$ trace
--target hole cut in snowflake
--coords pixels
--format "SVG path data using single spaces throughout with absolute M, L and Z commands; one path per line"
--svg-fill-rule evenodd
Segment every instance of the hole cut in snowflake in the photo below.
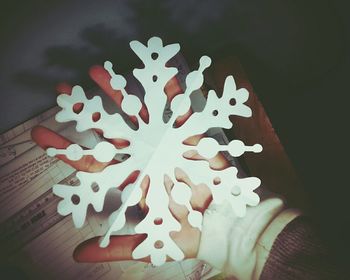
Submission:
M 261 145 L 246 146 L 242 141 L 234 140 L 227 145 L 220 145 L 215 139 L 204 136 L 195 147 L 183 143 L 191 136 L 205 134 L 212 126 L 229 129 L 233 126 L 229 119 L 230 115 L 250 117 L 252 113 L 250 108 L 244 104 L 248 100 L 249 93 L 245 88 L 237 89 L 233 76 L 228 76 L 225 81 L 222 96 L 218 97 L 214 90 L 209 91 L 205 107 L 202 111 L 193 113 L 181 126 L 176 126 L 176 120 L 191 110 L 191 94 L 203 85 L 203 71 L 211 65 L 211 59 L 207 56 L 202 56 L 199 61 L 199 69 L 189 73 L 185 79 L 186 88 L 184 92 L 175 96 L 170 102 L 167 97 L 164 86 L 179 72 L 176 67 L 167 67 L 167 62 L 179 52 L 180 48 L 179 44 L 164 45 L 160 38 L 152 37 L 146 46 L 137 41 L 131 41 L 130 46 L 143 63 L 144 68 L 133 70 L 133 76 L 144 86 L 144 105 L 137 96 L 128 93 L 125 89 L 127 82 L 123 76 L 114 72 L 112 63 L 106 60 L 104 67 L 111 76 L 110 84 L 113 89 L 121 92 L 122 96 L 121 110 L 127 115 L 137 119 L 137 128 L 132 128 L 123 118 L 120 113 L 110 114 L 105 111 L 99 96 L 88 99 L 80 86 L 74 86 L 71 95 L 61 94 L 57 99 L 57 103 L 63 109 L 55 115 L 58 122 L 76 121 L 76 131 L 81 132 L 91 128 L 101 130 L 105 139 L 123 139 L 131 143 L 127 147 L 119 148 L 107 141 L 100 142 L 92 149 L 86 150 L 74 143 L 65 149 L 47 148 L 47 154 L 51 156 L 64 155 L 71 160 L 79 160 L 85 155 L 91 155 L 99 162 L 110 162 L 117 154 L 129 155 L 124 161 L 110 164 L 100 172 L 92 173 L 79 171 L 76 175 L 81 184 L 75 187 L 57 184 L 53 188 L 53 193 L 63 198 L 58 205 L 58 212 L 62 215 L 72 214 L 74 225 L 78 228 L 84 225 L 88 204 L 92 205 L 95 211 L 102 211 L 105 197 L 109 189 L 119 186 L 135 171 L 139 172 L 137 179 L 124 188 L 121 195 L 122 205 L 109 216 L 110 227 L 100 242 L 101 247 L 108 246 L 111 234 L 122 229 L 126 222 L 126 209 L 140 202 L 142 197 L 141 184 L 145 178 L 149 177 L 149 185 L 145 200 L 149 210 L 144 218 L 135 227 L 136 233 L 147 233 L 146 239 L 135 248 L 132 255 L 135 260 L 149 256 L 153 265 L 162 265 L 168 256 L 176 261 L 184 259 L 184 254 L 170 236 L 170 231 L 181 231 L 181 226 L 169 209 L 169 195 L 164 184 L 165 175 L 174 184 L 170 194 L 175 202 L 186 207 L 188 211 L 188 221 L 191 226 L 201 229 L 202 221 L 202 213 L 193 209 L 190 202 L 192 195 L 191 188 L 183 182 L 178 181 L 175 174 L 176 169 L 184 170 L 194 185 L 205 184 L 210 189 L 214 203 L 221 203 L 225 200 L 229 201 L 236 215 L 243 218 L 247 206 L 256 206 L 259 202 L 259 196 L 253 191 L 260 186 L 260 181 L 257 177 L 237 178 L 237 167 L 231 166 L 223 170 L 213 170 L 207 161 L 189 159 L 183 156 L 188 151 L 195 150 L 206 159 L 212 158 L 221 151 L 226 151 L 236 158 L 246 152 L 262 152 Z M 169 101 L 172 114 L 166 122 L 163 118 L 163 111 Z M 146 122 L 139 116 L 143 105 L 147 109 L 149 118 Z

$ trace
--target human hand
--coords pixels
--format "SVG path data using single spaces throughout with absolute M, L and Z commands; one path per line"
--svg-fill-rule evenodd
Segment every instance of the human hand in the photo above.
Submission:
M 126 236 L 113 236 L 107 248 L 100 248 L 97 237 L 84 242 L 77 247 L 74 253 L 74 258 L 78 261 L 93 262 L 131 259 L 131 254 L 133 250 L 138 244 L 144 240 L 145 235 L 130 235 Z M 188 223 L 187 216 L 188 212 L 186 207 L 177 204 L 170 198 L 169 207 L 171 212 L 180 223 L 182 227 L 181 231 L 177 232 L 172 232 L 171 236 L 184 253 L 186 258 L 191 258 L 196 256 L 198 250 L 200 235 L 199 229 L 194 228 Z M 34 141 L 43 148 L 53 147 L 59 149 L 63 149 L 72 144 L 69 140 L 44 127 L 35 127 L 32 131 L 32 136 Z M 211 194 L 208 188 L 202 185 L 194 185 L 184 173 L 179 172 L 177 175 L 178 180 L 182 181 L 191 187 L 193 196 L 192 194 L 191 204 L 193 209 L 203 212 L 211 201 Z M 90 71 L 90 76 L 104 91 L 119 108 L 123 98 L 121 92 L 112 89 L 110 85 L 110 75 L 102 66 L 93 66 Z M 76 161 L 72 161 L 68 159 L 63 155 L 56 156 L 79 171 L 100 172 L 110 164 L 115 164 L 116 160 L 106 163 L 97 162 L 92 156 L 85 156 L 80 160 Z M 225 169 L 229 164 L 221 153 L 209 160 L 210 166 L 214 169 Z M 169 101 L 181 92 L 176 79 L 172 79 L 165 88 Z M 141 186 L 143 193 L 143 197 L 139 204 L 140 208 L 146 213 L 148 208 L 145 202 L 148 186 L 147 180 L 144 180 Z M 119 186 L 115 186 L 122 190 L 129 183 L 136 180 L 138 173 L 134 172 Z M 119 148 L 127 146 L 128 142 L 121 139 L 105 139 Z M 58 93 L 70 94 L 71 90 L 70 86 L 66 84 L 62 84 L 58 86 Z M 187 145 L 196 145 L 202 136 L 198 135 L 185 140 Z M 184 123 L 191 114 L 190 110 L 187 114 L 177 120 L 178 125 Z M 140 113 L 140 117 L 145 120 L 148 119 L 147 109 L 143 107 Z M 197 154 L 192 152 L 186 154 L 186 157 L 193 159 L 203 159 Z M 165 185 L 169 194 L 172 187 L 172 183 L 169 180 Z M 74 110 L 78 112 L 82 109 L 78 106 L 74 106 Z M 137 122 L 136 118 L 130 118 L 133 122 Z M 149 258 L 142 260 L 149 261 Z

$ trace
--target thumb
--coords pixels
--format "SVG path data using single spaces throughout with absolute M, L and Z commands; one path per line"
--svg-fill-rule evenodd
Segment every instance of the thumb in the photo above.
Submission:
M 75 249 L 73 253 L 73 257 L 76 262 L 107 262 L 111 261 L 132 260 L 132 253 L 135 248 L 145 239 L 147 235 L 143 234 L 138 234 L 134 235 L 127 235 L 115 236 L 111 237 L 109 246 L 105 248 L 100 248 L 99 241 L 100 237 L 95 237 L 85 241 L 78 245 Z M 149 257 L 144 259 L 139 260 L 149 262 Z

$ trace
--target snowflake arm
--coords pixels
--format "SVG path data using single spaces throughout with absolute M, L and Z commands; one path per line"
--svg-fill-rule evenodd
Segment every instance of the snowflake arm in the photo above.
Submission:
M 256 206 L 259 202 L 259 196 L 253 191 L 259 187 L 261 182 L 259 178 L 254 177 L 240 178 L 237 177 L 238 169 L 232 166 L 222 170 L 215 170 L 211 169 L 208 162 L 203 160 L 188 160 L 184 159 L 177 163 L 177 167 L 184 171 L 191 170 L 189 177 L 192 182 L 196 185 L 204 184 L 208 186 L 212 194 L 215 203 L 221 203 L 225 200 L 229 201 L 236 215 L 240 217 L 244 217 L 247 206 Z M 177 200 L 176 189 L 174 194 L 175 194 L 174 200 Z M 175 178 L 175 173 L 172 177 L 173 181 Z M 188 196 L 188 201 L 190 200 L 191 196 Z M 190 220 L 188 221 L 192 224 Z
M 149 210 L 144 218 L 135 228 L 136 233 L 146 233 L 147 237 L 134 250 L 132 256 L 137 259 L 149 256 L 154 265 L 162 265 L 168 256 L 175 260 L 184 259 L 184 254 L 170 236 L 170 231 L 181 231 L 181 225 L 173 215 L 169 207 L 169 193 L 165 187 L 164 178 L 168 176 L 174 184 L 170 194 L 175 202 L 186 207 L 188 211 L 187 219 L 192 226 L 201 229 L 202 214 L 192 208 L 190 201 L 192 194 L 190 187 L 176 179 L 175 170 L 179 168 L 187 174 L 191 182 L 197 185 L 204 184 L 208 186 L 212 194 L 214 203 L 220 203 L 224 200 L 228 200 L 237 216 L 241 217 L 245 215 L 247 206 L 254 206 L 259 203 L 259 197 L 254 191 L 260 184 L 260 179 L 253 177 L 237 178 L 237 168 L 231 166 L 223 170 L 212 170 L 206 160 L 193 160 L 182 157 L 189 150 L 196 150 L 198 154 L 207 159 L 214 157 L 219 151 L 227 151 L 233 156 L 239 156 L 246 152 L 260 152 L 263 148 L 258 144 L 248 146 L 236 139 L 225 145 L 219 145 L 213 138 L 203 137 L 196 146 L 185 145 L 183 141 L 194 135 L 202 134 L 212 127 L 231 128 L 230 115 L 249 117 L 252 113 L 249 107 L 245 105 L 249 95 L 247 89 L 237 89 L 232 75 L 226 78 L 222 96 L 218 97 L 213 90 L 209 91 L 207 101 L 203 111 L 192 114 L 186 122 L 179 127 L 174 126 L 176 119 L 189 111 L 191 106 L 190 95 L 203 85 L 203 71 L 211 65 L 211 59 L 206 56 L 201 57 L 198 68 L 187 75 L 185 82 L 186 88 L 183 93 L 176 95 L 170 103 L 165 92 L 165 87 L 168 81 L 178 73 L 177 68 L 167 66 L 167 62 L 181 49 L 177 43 L 165 46 L 160 38 L 152 37 L 145 46 L 137 41 L 131 41 L 130 47 L 144 64 L 144 68 L 133 70 L 134 77 L 142 84 L 145 92 L 144 102 L 149 118 L 147 124 L 139 115 L 142 105 L 139 98 L 126 92 L 126 81 L 123 76 L 114 72 L 112 63 L 106 60 L 104 67 L 109 73 L 111 87 L 122 94 L 121 109 L 126 115 L 136 117 L 139 125 L 137 129 L 131 128 L 118 113 L 111 115 L 104 111 L 100 96 L 88 100 L 80 86 L 74 87 L 71 95 L 60 95 L 57 100 L 62 109 L 55 117 L 59 122 L 76 121 L 77 132 L 89 129 L 99 129 L 107 139 L 116 138 L 129 140 L 130 146 L 120 149 L 105 141 L 86 151 L 74 143 L 65 149 L 48 148 L 47 153 L 52 156 L 60 154 L 71 160 L 78 160 L 85 155 L 90 155 L 100 162 L 109 162 L 118 154 L 129 154 L 130 158 L 120 163 L 113 163 L 98 173 L 76 172 L 81 185 L 74 187 L 56 184 L 53 189 L 54 193 L 63 198 L 58 207 L 58 212 L 63 215 L 71 214 L 76 227 L 81 227 L 85 220 L 87 207 L 91 203 L 96 211 L 102 211 L 104 199 L 109 189 L 120 186 L 133 171 L 140 171 L 136 181 L 126 186 L 121 193 L 122 205 L 108 217 L 110 226 L 100 243 L 101 248 L 108 246 L 111 235 L 125 226 L 127 208 L 138 203 L 142 197 L 141 184 L 147 176 L 150 181 L 145 201 Z M 168 101 L 172 112 L 168 122 L 163 119 L 164 110 Z M 75 111 L 73 106 L 79 102 L 82 106 L 80 113 Z M 99 113 L 99 119 L 93 118 L 95 113 Z M 78 203 L 73 197 L 78 198 Z
M 57 103 L 62 109 L 56 116 L 56 121 L 61 122 L 76 121 L 76 131 L 81 132 L 90 129 L 99 129 L 103 131 L 105 137 L 109 139 L 120 138 L 128 140 L 135 136 L 135 131 L 128 126 L 124 121 L 121 115 L 117 113 L 111 115 L 106 112 L 103 107 L 101 97 L 95 96 L 89 100 L 80 86 L 74 86 L 71 95 L 62 94 L 57 97 Z M 75 104 L 83 104 L 83 109 L 79 112 L 75 112 L 73 108 Z M 93 114 L 99 114 L 99 119 L 95 120 L 93 118 Z
M 192 192 L 189 187 L 189 186 L 182 182 L 175 182 L 175 183 L 171 192 L 171 195 L 175 202 L 180 205 L 184 205 L 187 208 L 188 212 L 188 216 L 187 218 L 191 226 L 194 227 L 198 228 L 200 231 L 202 228 L 202 213 L 193 209 L 191 204 L 190 201 L 192 196 Z
M 191 105 L 190 96 L 193 91 L 198 90 L 202 86 L 204 79 L 203 75 L 203 71 L 211 65 L 211 59 L 207 56 L 202 56 L 199 62 L 199 66 L 198 70 L 193 71 L 188 74 L 185 81 L 186 85 L 186 89 L 183 94 L 179 94 L 175 96 L 171 103 L 171 109 L 173 113 L 169 121 L 169 125 L 173 126 L 175 121 L 177 117 L 181 116 L 187 113 Z
M 78 186 L 73 187 L 59 184 L 53 185 L 53 192 L 58 196 L 62 197 L 63 199 L 58 206 L 58 212 L 62 215 L 72 214 L 73 220 L 76 227 L 82 227 L 85 221 L 87 208 L 90 203 L 94 207 L 95 211 L 99 212 L 103 209 L 103 204 L 107 191 L 111 188 L 116 188 L 124 182 L 130 174 L 130 170 L 132 170 L 130 161 L 126 160 L 124 162 L 106 167 L 102 172 L 92 173 L 79 171 L 76 175 L 80 182 Z
M 246 146 L 242 141 L 238 140 L 233 140 L 227 145 L 220 145 L 215 139 L 208 137 L 203 137 L 199 142 L 195 148 L 196 148 L 199 154 L 205 158 L 209 159 L 212 158 L 218 153 L 222 151 L 227 151 L 230 155 L 234 157 L 238 157 L 240 156 L 245 152 L 251 152 L 258 153 L 262 151 L 262 147 L 260 144 L 256 144 L 252 146 Z
M 133 155 L 132 151 L 129 146 L 122 149 L 118 149 L 112 144 L 106 141 L 102 141 L 96 145 L 94 149 L 89 149 L 85 150 L 77 144 L 73 144 L 69 145 L 66 149 L 58 149 L 51 147 L 47 149 L 47 154 L 52 157 L 58 155 L 64 155 L 70 160 L 76 161 L 81 159 L 85 155 L 90 155 L 94 157 L 97 161 L 102 162 L 110 162 L 116 155 L 121 154 L 128 154 Z
M 110 83 L 111 87 L 115 90 L 120 91 L 123 97 L 121 104 L 121 108 L 127 115 L 136 117 L 138 121 L 138 123 L 143 122 L 139 115 L 138 115 L 142 107 L 142 104 L 140 100 L 137 96 L 128 94 L 126 91 L 125 87 L 127 83 L 125 78 L 121 75 L 117 75 L 113 70 L 113 65 L 110 61 L 106 61 L 104 65 L 104 67 L 109 73 L 111 77 Z
M 184 258 L 183 252 L 179 249 L 174 241 L 170 237 L 170 231 L 180 231 L 181 226 L 177 220 L 172 215 L 168 206 L 169 198 L 164 185 L 164 177 L 157 172 L 157 170 L 153 170 L 149 175 L 151 179 L 148 194 L 146 198 L 146 203 L 149 207 L 149 211 L 144 219 L 134 228 L 137 233 L 147 233 L 147 238 L 133 251 L 133 257 L 136 259 L 142 258 L 150 255 L 152 263 L 156 265 L 160 265 L 164 263 L 167 255 L 176 260 L 180 260 Z M 159 225 L 156 221 L 162 221 Z M 162 185 L 162 188 L 157 187 Z
M 179 44 L 174 44 L 162 47 L 164 46 L 160 38 L 154 37 L 148 41 L 148 45 L 147 47 L 137 41 L 133 41 L 129 44 L 131 48 L 142 61 L 145 67 L 141 69 L 134 69 L 133 74 L 142 85 L 145 91 L 145 96 L 144 100 L 148 110 L 150 119 L 149 120 L 150 123 L 160 123 L 163 119 L 163 112 L 167 99 L 166 93 L 164 91 L 166 83 L 179 72 L 175 67 L 166 67 L 165 65 L 180 49 Z M 155 92 L 162 93 L 160 94 L 151 94 Z
M 232 127 L 232 123 L 229 119 L 230 114 L 245 117 L 250 117 L 252 114 L 251 110 L 248 106 L 244 104 L 248 99 L 249 93 L 245 88 L 242 88 L 237 90 L 235 82 L 232 76 L 228 76 L 225 81 L 222 97 L 218 97 L 214 90 L 210 90 L 208 94 L 206 105 L 203 111 L 194 113 L 186 122 L 185 124 L 178 128 L 178 133 L 182 135 L 187 136 L 205 133 L 210 127 L 218 127 L 228 129 Z

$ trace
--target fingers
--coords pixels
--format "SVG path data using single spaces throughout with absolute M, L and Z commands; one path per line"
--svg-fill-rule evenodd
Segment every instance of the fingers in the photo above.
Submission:
M 95 237 L 83 242 L 76 247 L 73 253 L 73 257 L 76 262 L 92 263 L 101 262 L 121 261 L 126 260 L 134 260 L 132 257 L 132 253 L 137 246 L 146 239 L 147 235 L 145 234 L 137 234 L 133 235 L 111 236 L 110 243 L 106 248 L 101 248 L 99 244 L 100 237 Z M 178 243 L 180 248 L 184 251 L 186 257 L 194 257 L 198 254 L 192 252 L 196 252 L 198 249 L 200 232 L 188 226 L 180 232 L 170 232 L 173 239 Z M 151 258 L 148 256 L 137 260 L 149 263 Z M 172 261 L 172 259 L 167 256 L 166 261 Z
M 170 101 L 177 95 L 182 92 L 182 90 L 177 78 L 175 77 L 174 77 L 170 79 L 165 86 L 164 90 L 167 95 L 169 101 Z
M 78 247 L 74 250 L 73 257 L 76 262 L 107 262 L 111 261 L 132 260 L 132 251 L 148 236 L 145 234 L 138 234 L 136 235 L 112 236 L 110 240 L 110 244 L 105 248 L 101 248 L 99 245 L 99 241 L 100 237 L 95 237 L 91 239 L 85 241 L 77 246 Z M 139 260 L 142 261 L 148 262 L 150 261 L 149 257 Z
M 164 89 L 168 98 L 169 102 L 171 102 L 174 97 L 182 92 L 182 89 L 178 80 L 176 77 L 174 77 L 169 80 Z M 187 119 L 191 116 L 193 112 L 191 108 L 187 113 L 183 115 L 178 117 L 175 122 L 176 122 L 177 127 L 178 127 L 185 123 Z
M 142 197 L 139 202 L 139 204 L 138 204 L 140 208 L 143 212 L 143 213 L 147 213 L 149 208 L 148 207 L 146 203 L 146 197 L 148 192 L 150 181 L 150 179 L 148 175 L 146 175 L 142 180 L 140 187 L 142 191 Z
M 195 151 L 195 147 L 204 135 L 194 135 L 194 136 L 187 138 L 184 142 L 184 144 L 191 146 L 193 146 L 193 150 L 188 150 L 190 151 L 185 152 L 183 156 L 188 159 L 195 160 L 206 160 L 208 161 L 211 168 L 215 170 L 222 170 L 230 166 L 229 162 L 221 152 L 218 153 L 215 157 L 208 159 L 205 158 L 200 155 Z
M 110 82 L 111 77 L 107 70 L 104 69 L 104 67 L 97 65 L 90 67 L 89 75 L 99 86 L 114 102 L 118 107 L 121 107 L 121 103 L 123 99 L 123 96 L 120 90 L 115 90 L 111 87 Z M 170 101 L 178 94 L 182 91 L 179 83 L 176 77 L 173 77 L 165 86 L 165 91 Z M 140 117 L 147 123 L 149 117 L 147 109 L 145 105 L 143 105 L 140 112 Z M 188 118 L 193 112 L 189 112 L 183 116 L 179 117 L 176 122 L 178 125 L 182 125 Z M 131 120 L 135 123 L 136 119 L 131 116 Z
M 118 107 L 121 107 L 121 105 L 123 98 L 121 91 L 113 89 L 110 84 L 111 77 L 107 70 L 105 70 L 103 66 L 97 65 L 95 65 L 90 68 L 89 73 L 91 79 L 95 81 L 98 85 L 114 102 Z M 145 121 L 148 121 L 148 116 L 147 109 L 143 105 L 139 114 L 141 118 Z M 131 119 L 134 123 L 138 122 L 136 118 L 132 116 Z
M 115 103 L 119 107 L 120 107 L 123 97 L 121 91 L 113 89 L 110 84 L 111 77 L 107 70 L 105 70 L 103 66 L 97 65 L 95 65 L 90 68 L 89 73 L 91 79 L 95 81 L 98 85 Z
M 212 200 L 212 195 L 210 190 L 207 185 L 203 184 L 196 185 L 192 182 L 187 174 L 182 170 L 178 168 L 177 168 L 175 172 L 176 177 L 177 181 L 185 183 L 191 190 L 192 193 L 190 202 L 193 209 L 199 211 L 203 213 L 205 210 L 209 205 Z M 186 211 L 185 216 L 187 221 L 187 210 L 185 207 Z M 179 214 L 181 215 L 180 211 Z
M 59 94 L 70 94 L 72 90 L 72 86 L 70 84 L 63 82 L 61 83 L 59 83 L 56 87 L 56 92 Z
M 53 147 L 59 149 L 64 149 L 68 147 L 72 142 L 60 135 L 49 129 L 41 126 L 37 126 L 32 129 L 31 134 L 32 138 L 39 146 L 45 150 L 50 147 Z M 82 157 L 79 161 L 72 161 L 68 159 L 63 155 L 57 155 L 56 157 L 78 170 L 92 172 L 98 172 L 104 169 L 108 165 L 114 161 L 114 160 L 109 163 L 104 163 L 96 161 L 91 155 L 86 155 Z
M 164 185 L 166 190 L 169 197 L 169 203 L 168 205 L 170 210 L 172 214 L 181 224 L 182 225 L 185 223 L 187 223 L 187 217 L 188 211 L 185 205 L 180 204 L 182 205 L 176 203 L 171 195 L 171 191 L 174 185 L 174 184 L 170 178 L 166 175 L 164 177 Z
M 123 189 L 130 184 L 134 183 L 139 175 L 140 171 L 136 170 L 137 171 L 132 172 L 125 180 L 119 187 L 118 185 L 118 189 L 122 190 L 121 191 L 125 190 Z

